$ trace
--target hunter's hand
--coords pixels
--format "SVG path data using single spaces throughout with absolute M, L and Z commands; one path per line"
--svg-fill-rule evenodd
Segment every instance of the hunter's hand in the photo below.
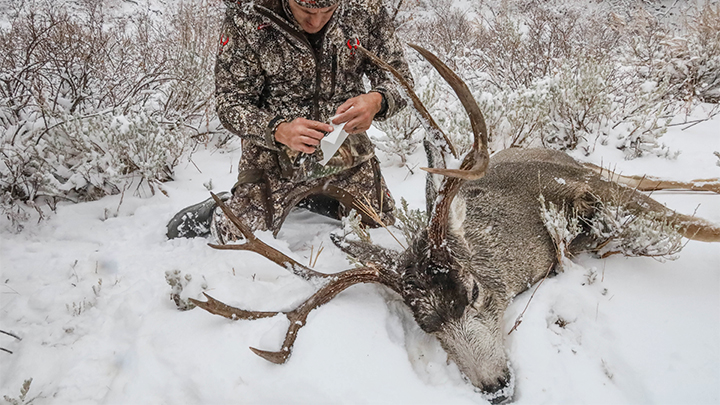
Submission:
M 292 122 L 279 124 L 274 134 L 276 141 L 287 146 L 291 149 L 309 154 L 313 153 L 326 132 L 331 132 L 334 128 L 328 124 L 303 118 L 295 118 Z
M 362 133 L 370 128 L 374 116 L 381 110 L 382 104 L 382 95 L 377 92 L 372 92 L 355 97 L 350 98 L 338 108 L 336 113 L 337 117 L 332 121 L 335 124 L 347 123 L 343 128 L 347 133 L 352 134 Z

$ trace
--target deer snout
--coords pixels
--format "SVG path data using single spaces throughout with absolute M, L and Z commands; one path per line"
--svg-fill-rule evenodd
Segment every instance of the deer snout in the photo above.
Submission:
M 475 369 L 468 369 L 464 370 L 460 366 L 464 378 L 473 385 L 478 393 L 482 395 L 484 399 L 493 404 L 502 404 L 508 402 L 512 399 L 514 392 L 514 375 L 508 364 L 504 369 L 499 377 L 495 378 L 480 375 L 481 373 L 474 372 Z
M 448 322 L 444 324 L 442 330 L 434 334 L 448 354 L 449 359 L 456 363 L 463 375 L 483 396 L 488 401 L 495 404 L 506 402 L 512 398 L 514 391 L 514 376 L 509 365 L 506 355 L 501 334 L 494 322 L 487 318 L 467 316 L 455 322 Z
M 497 379 L 495 383 L 489 384 L 485 384 L 482 388 L 478 388 L 479 393 L 489 402 L 492 404 L 503 404 L 511 401 L 514 393 L 514 375 L 511 368 L 508 367 L 504 376 Z

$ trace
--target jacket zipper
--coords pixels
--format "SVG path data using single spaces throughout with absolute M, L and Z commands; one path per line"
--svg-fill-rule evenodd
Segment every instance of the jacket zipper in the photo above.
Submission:
M 255 4 L 254 8 L 257 12 L 274 22 L 278 27 L 297 39 L 307 47 L 311 53 L 314 59 L 316 68 L 315 89 L 313 96 L 312 113 L 312 120 L 319 121 L 320 117 L 319 104 L 321 80 L 320 55 L 317 55 L 314 49 L 306 37 L 295 29 L 288 23 L 277 16 L 273 12 L 266 8 Z

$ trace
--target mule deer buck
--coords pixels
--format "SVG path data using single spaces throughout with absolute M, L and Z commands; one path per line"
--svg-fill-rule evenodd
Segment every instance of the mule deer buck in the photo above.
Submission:
M 492 402 L 497 403 L 510 399 L 513 394 L 513 375 L 503 346 L 503 313 L 511 300 L 547 275 L 559 262 L 561 252 L 568 255 L 588 251 L 606 255 L 617 253 L 648 255 L 653 252 L 628 249 L 628 236 L 614 228 L 622 225 L 607 219 L 608 212 L 634 218 L 642 218 L 691 239 L 710 242 L 720 240 L 720 227 L 703 220 L 675 213 L 637 190 L 670 187 L 700 188 L 720 192 L 720 182 L 713 180 L 688 184 L 664 184 L 650 179 L 615 176 L 592 165 L 583 165 L 561 152 L 537 149 L 511 149 L 500 152 L 489 158 L 486 127 L 480 110 L 464 82 L 431 53 L 416 45 L 410 45 L 427 59 L 453 88 L 470 117 L 474 138 L 473 149 L 460 160 L 454 148 L 407 84 L 386 64 L 360 47 L 366 56 L 395 75 L 404 87 L 427 127 L 426 151 L 430 165 L 426 192 L 429 222 L 402 254 L 365 242 L 334 239 L 338 247 L 365 265 L 333 274 L 318 273 L 260 241 L 216 196 L 215 201 L 246 238 L 243 244 L 210 245 L 218 249 L 250 250 L 260 254 L 304 279 L 318 281 L 319 290 L 297 308 L 285 313 L 290 323 L 281 351 L 273 352 L 250 348 L 254 353 L 274 363 L 284 363 L 290 355 L 298 331 L 305 323 L 309 312 L 332 299 L 343 290 L 357 283 L 380 283 L 401 296 L 424 331 L 435 336 L 468 380 Z M 281 312 L 247 311 L 231 307 L 206 295 L 207 302 L 192 300 L 194 304 L 212 313 L 232 319 L 255 319 L 275 316 Z M 541 216 L 545 206 L 551 202 L 568 221 L 575 219 L 575 230 L 559 240 Z M 609 180 L 605 177 L 635 184 L 633 189 Z M 459 168 L 447 168 L 445 162 L 461 161 Z

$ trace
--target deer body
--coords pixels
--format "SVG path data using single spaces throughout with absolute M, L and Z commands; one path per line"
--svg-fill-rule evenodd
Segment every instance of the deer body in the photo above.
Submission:
M 493 402 L 501 402 L 512 396 L 513 376 L 505 354 L 503 316 L 512 299 L 546 276 L 558 263 L 560 253 L 543 220 L 541 198 L 579 219 L 583 229 L 568 245 L 565 253 L 571 256 L 586 251 L 594 251 L 606 242 L 590 232 L 590 225 L 603 207 L 621 205 L 627 212 L 654 217 L 673 223 L 684 236 L 705 241 L 720 241 L 720 227 L 700 219 L 678 214 L 635 189 L 606 179 L 592 168 L 579 162 L 562 152 L 544 149 L 509 149 L 497 153 L 490 159 L 484 177 L 462 182 L 446 215 L 437 216 L 434 220 L 445 221 L 447 232 L 439 242 L 434 242 L 429 229 L 419 233 L 399 260 L 377 246 L 356 242 L 346 242 L 339 244 L 344 251 L 364 263 L 383 263 L 399 275 L 402 287 L 399 291 L 421 328 L 436 337 L 463 374 Z M 437 192 L 429 185 L 428 200 L 437 201 Z M 433 244 L 442 245 L 443 254 L 433 254 Z
M 506 332 L 502 323 L 505 310 L 513 298 L 544 277 L 557 261 L 557 250 L 541 219 L 539 195 L 559 206 L 584 206 L 585 176 L 592 175 L 589 171 L 563 153 L 554 151 L 510 149 L 499 153 L 491 158 L 484 178 L 464 182 L 454 200 L 448 219 L 447 245 L 457 267 L 453 273 L 459 277 L 439 277 L 431 271 L 415 267 L 426 235 L 421 235 L 415 242 L 400 267 L 406 269 L 403 278 L 412 280 L 403 291 L 405 299 L 422 329 L 436 337 L 467 378 L 495 401 L 502 401 L 512 395 L 512 376 L 505 353 L 503 338 Z M 463 303 L 456 309 L 439 309 L 454 301 Z M 447 279 L 445 286 L 437 287 L 438 279 Z M 468 297 L 465 302 L 458 297 Z

